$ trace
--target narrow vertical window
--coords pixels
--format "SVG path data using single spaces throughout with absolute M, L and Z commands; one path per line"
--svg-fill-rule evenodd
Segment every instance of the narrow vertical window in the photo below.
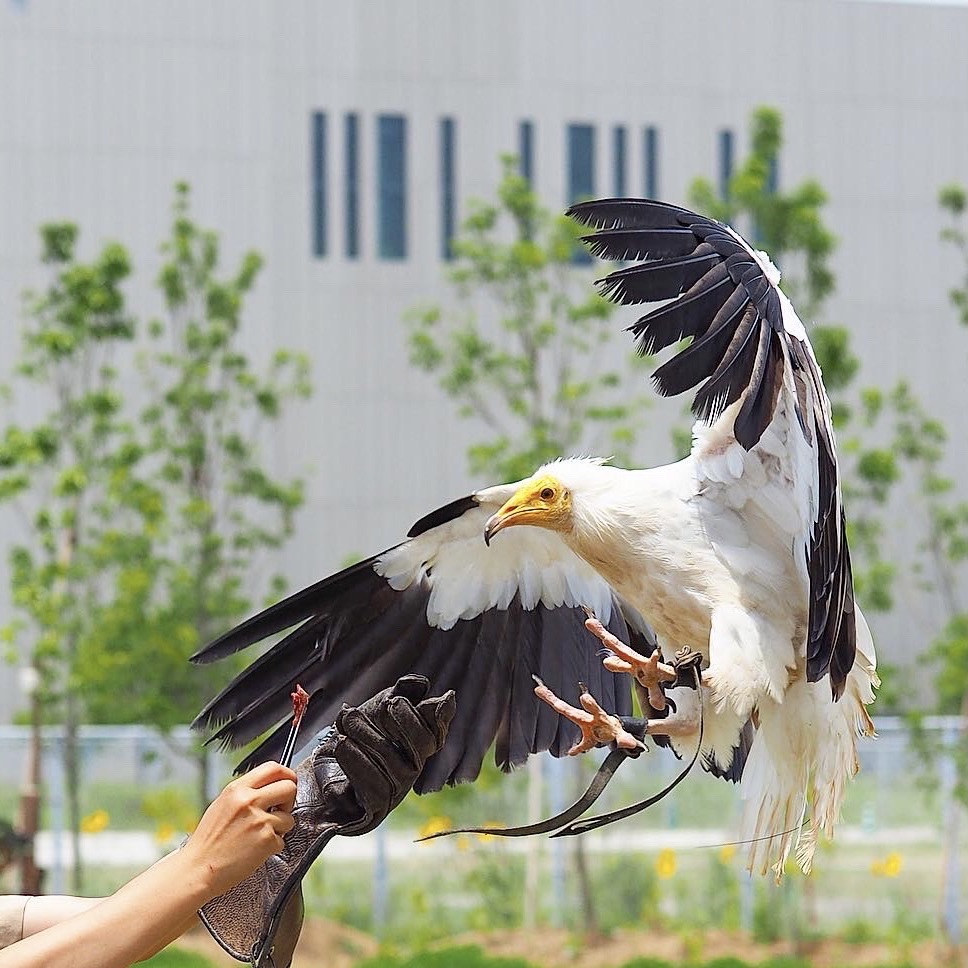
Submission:
M 626 180 L 626 128 L 620 125 L 614 127 L 612 140 L 613 154 L 613 193 L 615 197 L 625 197 L 627 193 Z
M 533 157 L 534 145 L 534 124 L 530 121 L 521 121 L 519 125 L 518 140 L 518 153 L 520 174 L 529 184 L 533 189 L 534 183 Z
M 594 150 L 594 129 L 592 125 L 582 124 L 569 124 L 567 129 L 568 201 L 572 203 L 593 196 L 595 191 Z
M 727 200 L 730 195 L 730 184 L 733 174 L 734 152 L 734 143 L 733 132 L 728 129 L 724 129 L 719 132 L 719 191 L 722 199 Z
M 456 123 L 453 118 L 445 117 L 440 120 L 440 168 L 441 190 L 441 246 L 442 258 L 448 260 L 453 258 L 453 242 L 456 230 Z
M 326 256 L 327 242 L 327 208 L 326 201 L 327 133 L 325 112 L 316 111 L 311 115 L 311 196 L 312 252 L 315 257 L 320 258 Z
M 378 255 L 384 259 L 404 259 L 407 254 L 406 198 L 407 158 L 407 123 L 405 117 L 398 115 L 380 115 L 377 120 L 378 208 Z
M 568 201 L 572 203 L 593 196 L 595 191 L 594 151 L 595 147 L 594 127 L 586 124 L 569 124 L 567 128 L 567 173 Z M 584 247 L 576 247 L 572 261 L 576 263 L 588 263 L 592 261 L 591 256 Z
M 643 134 L 643 185 L 644 193 L 647 198 L 654 199 L 658 198 L 659 192 L 658 147 L 658 128 L 650 125 L 645 128 Z
M 345 219 L 345 254 L 347 258 L 357 258 L 359 253 L 359 118 L 357 113 L 346 113 L 344 120 L 344 141 Z

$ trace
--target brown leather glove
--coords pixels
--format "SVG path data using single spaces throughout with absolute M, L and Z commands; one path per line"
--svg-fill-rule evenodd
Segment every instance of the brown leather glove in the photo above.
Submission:
M 302 878 L 329 840 L 335 835 L 356 836 L 376 828 L 409 792 L 428 758 L 441 749 L 456 708 L 453 689 L 438 697 L 425 698 L 430 687 L 426 678 L 414 675 L 400 678 L 395 685 L 354 708 L 343 707 L 332 730 L 324 736 L 311 755 L 297 765 L 297 792 L 294 810 L 295 826 L 284 838 L 285 847 L 233 889 L 208 902 L 198 914 L 215 939 L 231 956 L 260 968 L 288 968 L 303 922 Z

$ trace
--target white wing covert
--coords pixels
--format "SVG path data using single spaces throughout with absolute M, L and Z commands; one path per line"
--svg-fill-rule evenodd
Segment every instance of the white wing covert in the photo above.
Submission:
M 632 638 L 645 653 L 652 649 L 640 630 L 627 626 L 622 608 L 607 583 L 554 533 L 538 528 L 512 528 L 488 549 L 483 540 L 484 522 L 517 490 L 515 484 L 490 488 L 453 502 L 424 517 L 411 528 L 406 541 L 306 588 L 237 626 L 193 656 L 193 662 L 212 662 L 289 629 L 288 633 L 234 679 L 202 710 L 192 726 L 218 729 L 210 739 L 236 747 L 272 731 L 239 765 L 239 771 L 278 756 L 285 742 L 291 712 L 289 693 L 297 681 L 312 695 L 303 725 L 305 737 L 333 721 L 342 703 L 358 704 L 408 673 L 427 675 L 433 695 L 453 687 L 457 694 L 457 710 L 443 749 L 429 760 L 415 787 L 420 793 L 476 777 L 491 744 L 502 769 L 522 764 L 529 753 L 547 750 L 561 757 L 578 738 L 579 729 L 534 697 L 532 674 L 540 676 L 557 694 L 577 705 L 579 680 L 586 683 L 608 708 L 620 715 L 631 715 L 631 692 L 626 678 L 603 669 L 594 638 L 585 630 L 582 606 L 589 605 L 617 636 Z

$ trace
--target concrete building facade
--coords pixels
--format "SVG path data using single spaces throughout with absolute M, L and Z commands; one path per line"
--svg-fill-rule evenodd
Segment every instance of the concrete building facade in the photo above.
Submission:
M 307 474 L 308 501 L 282 563 L 293 584 L 309 582 L 355 554 L 392 545 L 423 512 L 486 482 L 469 480 L 463 451 L 481 430 L 460 419 L 430 378 L 408 366 L 402 316 L 412 305 L 445 299 L 446 241 L 473 198 L 493 195 L 500 152 L 523 152 L 535 187 L 549 206 L 564 206 L 572 194 L 651 194 L 681 204 L 695 175 L 721 180 L 746 151 L 747 122 L 755 106 L 774 104 L 784 115 L 786 139 L 777 175 L 781 188 L 815 177 L 829 193 L 828 222 L 841 241 L 833 263 L 839 281 L 828 319 L 849 326 L 862 366 L 860 382 L 888 386 L 905 376 L 937 415 L 953 415 L 953 435 L 964 410 L 966 350 L 946 298 L 959 273 L 957 258 L 939 244 L 938 188 L 968 177 L 968 7 L 954 5 L 822 0 L 752 0 L 722 4 L 492 0 L 486 3 L 227 0 L 91 0 L 81 5 L 45 0 L 0 0 L 0 346 L 7 365 L 16 354 L 22 289 L 41 282 L 36 230 L 45 220 L 70 219 L 82 226 L 82 253 L 113 237 L 130 246 L 136 265 L 130 302 L 145 318 L 160 307 L 153 283 L 176 180 L 192 183 L 195 214 L 222 234 L 227 265 L 249 246 L 264 252 L 268 264 L 247 312 L 245 348 L 256 359 L 280 345 L 307 351 L 313 360 L 315 392 L 264 445 L 282 475 Z M 877 629 L 886 655 L 905 652 L 924 628 L 923 600 L 902 587 L 897 619 Z M 654 464 L 670 457 L 666 425 L 679 406 L 656 409 L 640 459 Z M 13 672 L 0 671 L 2 716 L 18 703 Z M 968 459 L 959 447 L 953 470 L 968 471 Z

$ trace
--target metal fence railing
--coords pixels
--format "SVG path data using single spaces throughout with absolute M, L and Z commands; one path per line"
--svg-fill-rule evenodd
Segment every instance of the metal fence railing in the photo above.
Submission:
M 861 773 L 851 787 L 834 845 L 821 849 L 801 913 L 811 930 L 846 930 L 863 922 L 923 933 L 943 924 L 952 938 L 965 928 L 959 897 L 968 893 L 961 857 L 968 842 L 968 824 L 960 823 L 952 755 L 923 757 L 924 745 L 951 751 L 963 739 L 958 718 L 928 718 L 921 734 L 929 743 L 916 744 L 901 719 L 879 718 L 877 740 L 860 744 Z M 461 926 L 463 913 L 475 909 L 480 892 L 506 891 L 510 911 L 518 904 L 526 864 L 536 865 L 546 895 L 550 920 L 565 924 L 580 905 L 570 865 L 572 845 L 556 840 L 534 843 L 454 838 L 416 847 L 412 842 L 418 829 L 461 824 L 517 824 L 533 816 L 537 803 L 546 816 L 565 806 L 590 775 L 595 757 L 558 762 L 542 756 L 518 774 L 476 787 L 470 796 L 445 792 L 406 803 L 376 834 L 333 842 L 323 857 L 324 874 L 307 880 L 307 899 L 312 907 L 379 931 L 426 884 L 423 902 Z M 790 886 L 777 891 L 743 874 L 742 849 L 726 846 L 736 839 L 740 802 L 738 789 L 697 771 L 654 808 L 628 821 L 587 836 L 584 842 L 593 875 L 606 879 L 613 869 L 650 886 L 657 908 L 673 914 L 717 879 L 724 885 L 706 907 L 712 911 L 727 893 L 733 900 L 729 915 L 738 926 L 753 929 L 772 907 L 790 904 Z M 85 825 L 80 847 L 88 870 L 124 870 L 147 865 L 180 837 L 198 811 L 198 770 L 189 752 L 198 746 L 186 729 L 165 736 L 141 726 L 86 727 L 80 730 Z M 43 731 L 42 762 L 44 793 L 37 852 L 49 892 L 65 891 L 71 865 L 60 732 L 51 726 Z M 594 811 L 634 802 L 660 789 L 683 765 L 662 750 L 654 750 L 621 770 Z M 14 821 L 31 738 L 26 727 L 0 726 L 0 820 Z M 339 889 L 342 867 L 369 878 L 370 890 L 359 893 L 361 910 L 344 911 L 347 893 Z M 232 758 L 214 751 L 208 753 L 212 795 L 231 774 Z

